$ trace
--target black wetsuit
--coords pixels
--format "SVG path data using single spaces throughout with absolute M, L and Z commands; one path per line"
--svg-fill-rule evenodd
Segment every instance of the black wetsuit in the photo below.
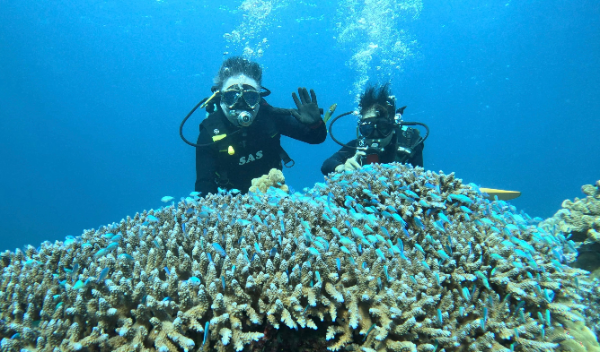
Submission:
M 402 129 L 396 130 L 395 137 L 393 137 L 392 142 L 385 147 L 383 152 L 378 153 L 379 163 L 389 163 L 393 162 L 408 163 L 414 166 L 419 166 L 423 167 L 423 151 L 424 145 L 420 136 L 419 130 L 414 128 L 404 127 Z M 334 172 L 336 167 L 345 163 L 350 158 L 356 154 L 356 149 L 346 147 L 342 147 L 341 149 L 323 162 L 321 170 L 324 175 Z M 346 144 L 354 148 L 357 144 L 357 140 L 353 140 Z
M 282 158 L 286 155 L 280 144 L 280 136 L 284 135 L 311 144 L 320 144 L 326 139 L 327 133 L 325 124 L 321 121 L 312 126 L 304 125 L 291 115 L 289 109 L 275 108 L 269 105 L 263 100 L 255 121 L 248 128 L 238 128 L 229 122 L 220 108 L 206 118 L 200 125 L 200 133 L 197 144 L 204 144 L 212 143 L 209 147 L 196 147 L 196 167 L 197 177 L 194 189 L 204 195 L 208 193 L 216 193 L 218 187 L 224 189 L 237 189 L 246 193 L 251 185 L 251 180 L 266 174 L 273 168 L 282 169 Z M 213 136 L 228 134 L 225 138 L 213 143 Z

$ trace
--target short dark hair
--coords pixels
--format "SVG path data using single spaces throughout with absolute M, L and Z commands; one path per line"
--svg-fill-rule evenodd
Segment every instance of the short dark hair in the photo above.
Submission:
M 360 96 L 359 103 L 359 110 L 363 113 L 367 110 L 373 107 L 380 106 L 379 109 L 384 108 L 389 118 L 393 118 L 395 111 L 395 98 L 392 96 L 389 83 L 386 83 L 380 86 L 370 85 L 366 88 L 364 93 Z
M 220 88 L 228 78 L 241 74 L 243 74 L 255 80 L 260 86 L 262 79 L 262 70 L 259 64 L 239 56 L 235 56 L 225 60 L 222 64 L 217 76 L 215 77 L 214 82 L 216 89 Z

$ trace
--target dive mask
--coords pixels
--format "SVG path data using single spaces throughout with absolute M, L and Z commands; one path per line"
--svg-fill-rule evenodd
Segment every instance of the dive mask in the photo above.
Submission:
M 394 122 L 386 118 L 381 118 L 379 119 L 368 119 L 362 120 L 359 124 L 358 128 L 361 135 L 366 138 L 384 138 L 389 136 L 393 131 L 395 126 Z
M 244 85 L 243 89 L 239 89 L 237 85 L 231 87 L 226 90 L 221 92 L 221 102 L 225 104 L 229 109 L 233 109 L 235 105 L 242 101 L 239 100 L 242 99 L 250 109 L 254 109 L 260 102 L 261 97 L 260 93 L 253 87 L 248 85 Z

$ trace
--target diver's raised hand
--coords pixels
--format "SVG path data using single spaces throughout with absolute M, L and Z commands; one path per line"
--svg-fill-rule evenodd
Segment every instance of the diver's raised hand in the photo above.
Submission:
M 323 120 L 321 120 L 321 114 L 318 106 L 315 92 L 311 88 L 310 93 L 310 97 L 306 88 L 298 88 L 298 95 L 300 96 L 300 100 L 296 94 L 297 93 L 292 93 L 292 96 L 297 107 L 297 110 L 292 110 L 292 115 L 299 121 L 304 124 L 309 125 L 313 125 L 318 123 Z

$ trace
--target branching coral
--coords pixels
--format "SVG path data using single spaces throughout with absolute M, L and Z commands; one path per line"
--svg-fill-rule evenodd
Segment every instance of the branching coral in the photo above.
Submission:
M 587 197 L 580 199 L 576 197 L 573 201 L 566 199 L 562 204 L 562 208 L 552 217 L 540 223 L 539 227 L 558 236 L 568 239 L 567 243 L 571 249 L 578 249 L 579 255 L 572 266 L 592 271 L 592 276 L 596 279 L 591 283 L 584 283 L 587 287 L 583 294 L 588 303 L 590 309 L 585 314 L 585 322 L 594 333 L 600 332 L 600 300 L 598 299 L 600 291 L 600 282 L 598 278 L 600 272 L 600 180 L 593 185 L 589 184 L 582 186 L 582 191 Z
M 465 185 L 454 176 L 393 164 L 370 166 L 353 173 L 336 174 L 306 193 L 292 195 L 274 187 L 263 193 L 242 195 L 234 192 L 182 199 L 177 205 L 143 213 L 99 229 L 85 231 L 81 237 L 1 254 L 0 335 L 3 350 L 51 350 L 188 351 L 194 350 L 237 351 L 263 343 L 273 329 L 301 332 L 305 330 L 319 331 L 330 350 L 399 351 L 511 351 L 542 351 L 557 348 L 571 338 L 562 326 L 570 320 L 580 320 L 582 296 L 590 290 L 583 271 L 569 267 L 568 262 L 576 255 L 563 236 L 546 231 L 505 202 L 487 202 L 474 186 Z

